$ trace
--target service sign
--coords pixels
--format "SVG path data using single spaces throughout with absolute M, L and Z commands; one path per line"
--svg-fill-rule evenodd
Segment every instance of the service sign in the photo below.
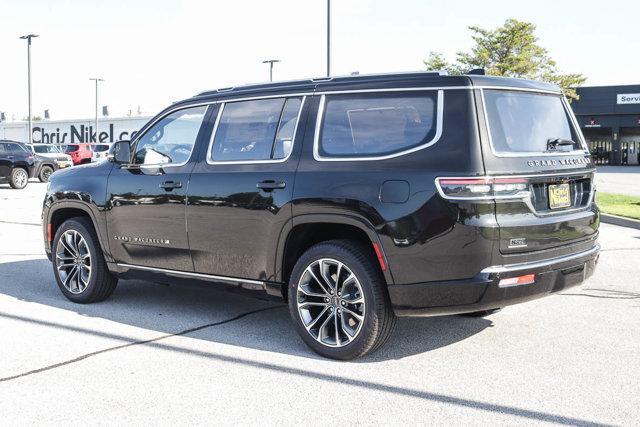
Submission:
M 635 93 L 633 94 L 617 94 L 617 104 L 640 104 L 640 93 Z

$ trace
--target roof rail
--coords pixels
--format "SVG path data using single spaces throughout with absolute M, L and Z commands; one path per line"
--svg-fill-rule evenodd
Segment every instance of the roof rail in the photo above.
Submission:
M 211 95 L 216 93 L 227 92 L 238 90 L 271 86 L 275 87 L 282 86 L 289 84 L 305 84 L 319 83 L 337 80 L 354 80 L 390 76 L 416 75 L 427 76 L 448 76 L 447 72 L 443 70 L 434 71 L 432 70 L 420 70 L 416 71 L 396 72 L 384 73 L 356 74 L 313 78 L 271 82 L 254 83 L 245 85 L 227 87 L 200 92 L 195 96 L 200 96 Z

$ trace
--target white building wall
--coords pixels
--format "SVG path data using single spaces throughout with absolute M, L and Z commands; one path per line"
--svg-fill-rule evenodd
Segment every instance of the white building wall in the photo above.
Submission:
M 149 121 L 151 117 L 124 117 L 122 118 L 105 118 L 99 119 L 97 141 L 95 130 L 95 119 L 59 120 L 33 121 L 32 125 L 33 129 L 33 143 L 58 144 L 80 143 L 84 142 L 95 143 L 112 143 L 120 140 L 129 139 L 145 124 Z M 0 123 L 0 139 L 9 139 L 28 143 L 28 122 L 14 122 L 12 123 Z

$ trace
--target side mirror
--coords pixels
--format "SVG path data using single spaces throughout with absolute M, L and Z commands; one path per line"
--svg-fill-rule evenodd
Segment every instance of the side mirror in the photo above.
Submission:
M 110 161 L 121 164 L 126 164 L 130 163 L 131 159 L 131 148 L 130 141 L 126 140 L 115 142 L 112 146 L 108 157 Z

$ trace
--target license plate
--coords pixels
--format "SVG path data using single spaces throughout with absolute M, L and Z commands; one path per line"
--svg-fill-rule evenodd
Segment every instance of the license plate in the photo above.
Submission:
M 550 209 L 554 209 L 565 208 L 571 206 L 570 187 L 568 183 L 564 183 L 566 184 L 549 185 L 548 188 L 549 203 Z

